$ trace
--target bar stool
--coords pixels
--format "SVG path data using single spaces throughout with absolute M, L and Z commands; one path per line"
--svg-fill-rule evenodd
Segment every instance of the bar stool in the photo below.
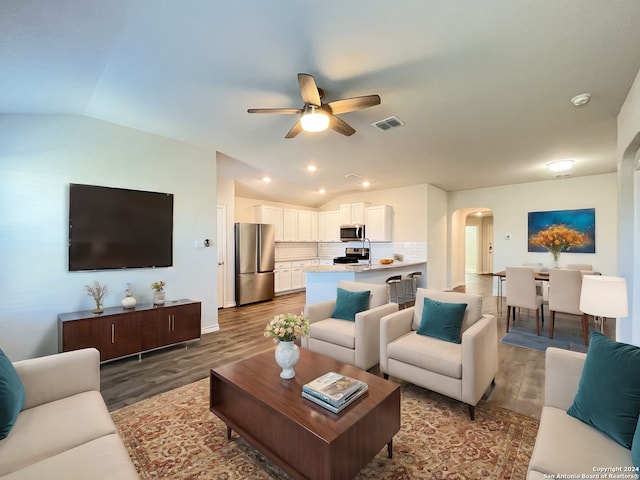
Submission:
M 417 282 L 421 277 L 423 273 L 419 272 L 413 272 L 402 278 L 402 288 L 403 294 L 405 301 L 405 306 L 412 302 L 415 304 L 416 293 L 417 289 Z
M 402 275 L 396 275 L 388 278 L 385 281 L 389 287 L 389 296 L 390 302 L 399 304 L 399 308 L 404 308 L 406 305 L 405 296 L 403 290 Z

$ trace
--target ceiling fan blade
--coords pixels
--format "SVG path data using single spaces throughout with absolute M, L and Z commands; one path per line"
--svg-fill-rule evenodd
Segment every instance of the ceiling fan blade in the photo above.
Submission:
M 355 130 L 351 126 L 341 119 L 335 116 L 331 115 L 330 117 L 329 127 L 339 133 L 346 136 L 350 136 L 354 134 Z
M 298 79 L 301 96 L 306 105 L 307 104 L 314 105 L 320 107 L 321 105 L 321 101 L 319 92 L 318 88 L 314 79 L 311 75 L 302 73 L 298 73 Z
M 302 130 L 302 126 L 300 121 L 297 121 L 285 136 L 285 139 L 288 139 L 293 138 L 299 134 Z
M 252 108 L 247 110 L 249 114 L 250 113 L 259 113 L 280 114 L 298 114 L 302 113 L 302 109 L 284 108 Z
M 367 95 L 334 101 L 327 104 L 333 114 L 341 114 L 381 104 L 381 100 L 379 95 Z

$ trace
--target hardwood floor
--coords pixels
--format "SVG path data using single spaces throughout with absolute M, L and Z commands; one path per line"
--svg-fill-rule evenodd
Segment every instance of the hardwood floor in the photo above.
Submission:
M 287 312 L 297 313 L 303 311 L 306 295 L 302 292 L 280 296 L 273 301 L 219 310 L 220 331 L 204 335 L 200 341 L 150 353 L 143 355 L 141 362 L 135 357 L 105 364 L 101 367 L 102 379 L 102 393 L 110 410 L 114 410 L 146 398 L 207 377 L 210 368 L 247 357 L 275 347 L 273 340 L 263 336 L 264 325 L 276 314 Z M 485 400 L 534 418 L 539 418 L 542 406 L 544 387 L 544 353 L 519 347 L 498 343 L 499 369 L 495 385 L 485 396 Z M 483 312 L 496 314 L 496 297 L 492 296 L 493 275 L 467 274 L 465 291 L 483 295 Z M 557 315 L 555 330 L 580 335 L 580 322 Z M 535 319 L 525 311 L 518 315 L 518 323 L 535 329 Z M 504 311 L 502 317 L 498 316 L 497 337 L 501 338 L 506 330 Z M 611 338 L 614 326 L 609 320 L 604 330 Z M 548 317 L 540 334 L 548 335 Z M 373 373 L 378 373 L 378 366 L 369 370 Z M 549 312 L 545 307 L 545 317 Z

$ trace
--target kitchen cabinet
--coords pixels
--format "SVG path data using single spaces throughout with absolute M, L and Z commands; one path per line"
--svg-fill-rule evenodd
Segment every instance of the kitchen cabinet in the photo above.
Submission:
M 340 205 L 340 225 L 365 224 L 365 208 L 370 204 L 365 202 L 358 202 L 360 203 L 344 204 Z
M 256 223 L 270 224 L 274 225 L 275 235 L 275 241 L 282 241 L 284 237 L 284 215 L 283 208 L 264 205 L 257 205 L 255 208 L 255 219 Z
M 340 211 L 336 210 L 337 211 L 322 211 L 318 212 L 318 241 L 340 241 Z
M 291 273 L 291 289 L 295 290 L 305 288 L 305 279 L 304 266 L 311 265 L 311 261 L 299 261 L 297 262 L 292 262 Z
M 125 309 L 121 307 L 107 307 L 102 315 L 94 315 L 91 310 L 59 314 L 59 351 L 67 351 L 92 347 L 99 351 L 101 362 L 137 354 L 141 356 L 143 352 L 201 338 L 201 303 L 188 300 L 179 300 L 166 307 L 156 307 L 150 304 L 139 304 L 133 309 Z
M 291 262 L 276 262 L 274 268 L 274 289 L 275 293 L 278 293 L 291 290 L 292 288 L 292 271 Z
M 282 241 L 298 241 L 298 210 L 292 209 L 283 209 L 283 228 Z
M 297 237 L 298 241 L 316 241 L 319 239 L 318 234 L 318 212 L 307 210 L 298 210 L 298 232 Z
M 371 206 L 366 208 L 365 217 L 366 235 L 371 241 L 388 242 L 392 241 L 393 225 L 393 208 L 389 205 L 378 205 L 376 206 Z

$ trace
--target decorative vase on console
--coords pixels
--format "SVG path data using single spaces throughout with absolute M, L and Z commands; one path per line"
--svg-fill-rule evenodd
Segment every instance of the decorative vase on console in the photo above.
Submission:
M 94 281 L 93 286 L 85 285 L 86 290 L 91 297 L 95 300 L 96 308 L 91 313 L 97 314 L 101 314 L 104 312 L 103 305 L 103 301 L 104 297 L 108 292 L 108 286 L 99 284 L 97 281 Z
M 122 304 L 125 309 L 133 309 L 135 306 L 137 302 L 135 298 L 133 297 L 133 293 L 130 287 L 130 284 L 127 284 L 127 288 L 125 292 L 125 297 L 122 301 Z
M 153 304 L 159 306 L 164 305 L 165 301 L 165 292 L 163 288 L 165 286 L 165 282 L 161 281 L 155 281 L 151 286 L 154 292 L 153 295 Z

